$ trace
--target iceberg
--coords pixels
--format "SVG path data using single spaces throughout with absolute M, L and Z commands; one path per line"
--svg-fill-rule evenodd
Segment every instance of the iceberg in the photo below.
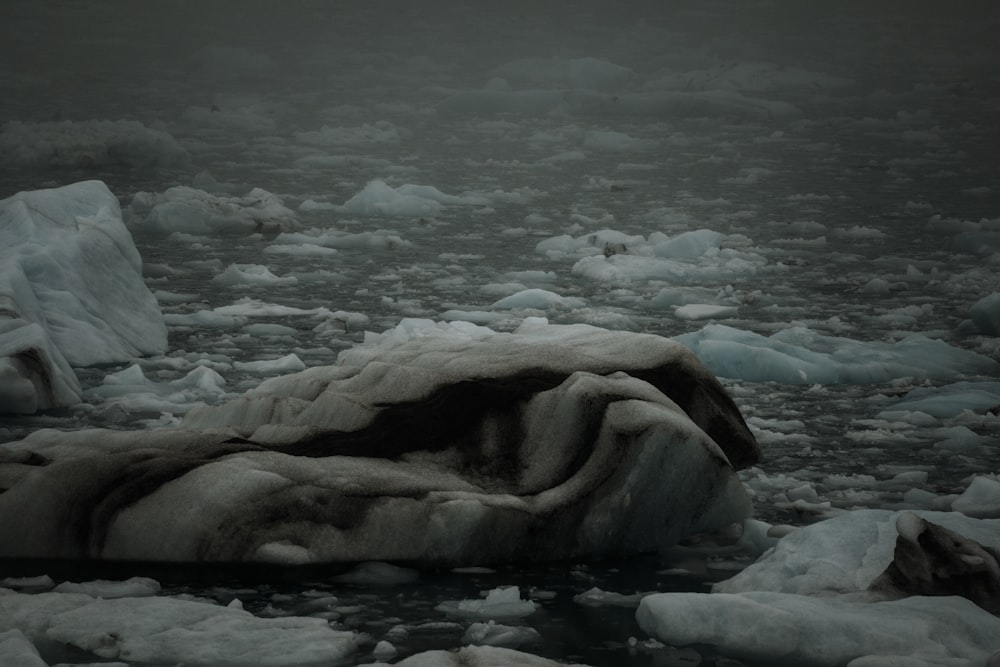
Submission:
M 340 354 L 337 364 L 272 378 L 230 403 L 192 409 L 180 427 L 133 432 L 90 429 L 71 432 L 41 430 L 6 446 L 14 458 L 0 467 L 7 489 L 0 497 L 1 558 L 76 558 L 172 562 L 255 562 L 289 564 L 374 561 L 406 562 L 421 566 L 451 566 L 606 557 L 664 550 L 688 534 L 719 529 L 750 515 L 750 500 L 735 471 L 758 461 L 761 451 L 735 405 L 718 381 L 682 345 L 655 335 L 610 331 L 587 325 L 556 325 L 530 318 L 511 334 L 469 324 L 409 320 Z
M 142 279 L 142 261 L 122 218 L 118 200 L 101 181 L 86 181 L 58 188 L 19 193 L 0 202 L 0 379 L 0 412 L 28 413 L 80 402 L 80 386 L 72 367 L 125 362 L 144 355 L 165 353 L 168 333 L 157 301 Z

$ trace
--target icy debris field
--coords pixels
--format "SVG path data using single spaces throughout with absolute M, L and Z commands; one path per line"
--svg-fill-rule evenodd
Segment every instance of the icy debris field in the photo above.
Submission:
M 11 1 L 1 10 L 3 38 L 17 56 L 0 63 L 0 198 L 85 181 L 104 181 L 141 258 L 144 292 L 116 292 L 136 317 L 157 304 L 168 336 L 144 314 L 137 341 L 110 343 L 84 326 L 112 292 L 95 282 L 71 286 L 57 269 L 94 278 L 103 269 L 60 253 L 62 232 L 52 230 L 37 252 L 0 232 L 0 352 L 22 343 L 15 330 L 47 340 L 60 355 L 62 406 L 37 412 L 20 384 L 0 388 L 15 410 L 0 417 L 0 442 L 16 441 L 41 428 L 176 426 L 191 409 L 236 398 L 270 378 L 325 364 L 408 318 L 471 323 L 510 332 L 529 317 L 667 336 L 689 345 L 732 395 L 764 450 L 763 462 L 739 474 L 755 502 L 755 519 L 735 546 L 696 545 L 656 558 L 480 573 L 415 573 L 388 589 L 378 583 L 219 581 L 165 575 L 151 599 L 62 586 L 97 577 L 20 562 L 0 595 L 0 655 L 25 664 L 365 664 L 457 664 L 458 658 L 420 652 L 492 644 L 549 659 L 598 665 L 768 665 L 782 653 L 686 627 L 659 628 L 653 612 L 679 613 L 680 599 L 637 607 L 648 592 L 699 592 L 744 568 L 785 534 L 859 510 L 959 512 L 988 521 L 1000 516 L 1000 183 L 996 9 L 981 5 L 880 9 L 859 3 L 807 11 L 800 3 L 551 3 L 514 9 L 443 1 L 381 10 L 360 2 L 258 6 L 211 2 L 194 16 L 163 2 L 126 10 L 111 2 L 72 4 L 47 13 L 36 3 Z M 783 602 L 777 590 L 735 593 L 752 610 L 829 618 L 805 630 L 795 660 L 834 665 L 900 648 L 866 643 L 866 628 L 881 616 L 849 599 L 815 612 L 812 597 Z M 970 621 L 947 642 L 914 648 L 912 665 L 983 664 L 996 645 L 996 617 L 952 599 L 936 615 Z M 822 651 L 823 628 L 853 617 L 851 654 Z M 16 327 L 48 303 L 61 315 L 44 331 Z M 511 655 L 468 648 L 464 664 L 510 664 Z M 129 615 L 153 599 L 146 616 L 170 628 L 137 630 Z M 257 632 L 274 632 L 273 655 L 247 650 Z M 196 642 L 177 639 L 206 618 L 214 619 Z M 914 626 L 895 624 L 885 631 L 903 641 Z M 98 596 L 120 616 L 88 610 Z M 0 382 L 14 382 L 13 366 L 0 365 Z M 86 213 L 96 226 L 111 206 Z M 686 613 L 715 598 L 696 595 Z M 50 573 L 56 582 L 23 582 Z

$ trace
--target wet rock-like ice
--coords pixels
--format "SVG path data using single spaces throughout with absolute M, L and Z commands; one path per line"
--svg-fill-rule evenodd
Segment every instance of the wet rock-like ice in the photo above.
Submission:
M 661 337 L 605 330 L 585 325 L 559 326 L 534 318 L 510 334 L 468 324 L 409 320 L 341 354 L 338 363 L 270 379 L 235 401 L 190 411 L 182 427 L 141 432 L 141 447 L 129 431 L 40 431 L 8 447 L 23 459 L 45 465 L 7 464 L 8 488 L 0 497 L 0 523 L 9 537 L 2 555 L 23 557 L 54 556 L 182 562 L 249 561 L 291 564 L 387 560 L 456 565 L 650 552 L 666 548 L 690 532 L 712 530 L 747 517 L 750 503 L 734 470 L 757 461 L 758 447 L 728 395 L 683 346 Z M 250 373 L 302 368 L 295 354 L 280 359 L 236 364 Z M 67 513 L 91 513 L 95 531 L 64 531 Z

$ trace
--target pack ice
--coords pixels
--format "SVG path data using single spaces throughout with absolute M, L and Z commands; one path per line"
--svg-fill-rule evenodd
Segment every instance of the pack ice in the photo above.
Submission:
M 385 560 L 434 565 L 597 557 L 655 551 L 694 531 L 711 529 L 747 517 L 751 504 L 734 470 L 756 462 L 760 449 L 728 394 L 687 348 L 664 337 L 529 320 L 511 334 L 469 324 L 405 320 L 399 326 L 339 355 L 338 363 L 268 380 L 233 402 L 189 412 L 181 428 L 137 432 L 41 430 L 7 446 L 8 460 L 0 465 L 6 491 L 0 497 L 1 556 L 193 561 L 315 562 Z
M 87 181 L 59 188 L 24 192 L 0 201 L 0 401 L 0 413 L 22 413 L 79 403 L 80 387 L 72 367 L 128 361 L 142 355 L 166 352 L 167 331 L 157 302 L 142 280 L 141 259 L 122 218 L 118 200 L 101 181 Z

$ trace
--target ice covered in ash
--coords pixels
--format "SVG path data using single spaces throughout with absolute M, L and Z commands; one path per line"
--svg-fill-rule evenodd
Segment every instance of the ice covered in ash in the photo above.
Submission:
M 956 512 L 857 510 L 802 528 L 785 536 L 756 562 L 732 578 L 715 584 L 712 593 L 670 593 L 650 595 L 641 601 L 636 617 L 641 627 L 659 640 L 677 645 L 709 644 L 740 658 L 826 665 L 903 663 L 920 667 L 983 663 L 1000 650 L 1000 619 L 990 613 L 1000 601 L 1000 520 L 978 519 Z
M 731 398 L 685 347 L 665 338 L 529 319 L 511 334 L 469 324 L 409 320 L 342 353 L 337 364 L 270 379 L 235 401 L 190 412 L 180 428 L 142 431 L 38 431 L 6 447 L 18 460 L 2 464 L 8 490 L 0 495 L 0 527 L 6 536 L 0 556 L 184 561 L 256 561 L 286 563 L 381 560 L 453 565 L 595 557 L 655 551 L 694 531 L 709 530 L 747 517 L 750 503 L 735 471 L 758 460 L 760 451 Z M 88 530 L 65 530 L 66 525 L 90 526 Z
M 69 647 L 96 663 L 119 661 L 129 664 L 179 664 L 207 667 L 232 667 L 325 666 L 343 664 L 359 649 L 359 637 L 353 632 L 333 629 L 325 619 L 305 617 L 260 618 L 235 607 L 147 594 L 146 588 L 138 589 L 138 598 L 119 586 L 113 597 L 102 597 L 100 593 L 109 591 L 112 582 L 89 582 L 75 587 L 86 592 L 62 591 L 27 594 L 0 587 L 0 624 L 18 635 L 0 635 L 0 659 L 5 665 L 12 664 L 15 657 L 39 655 L 37 665 L 46 665 L 42 658 L 49 655 L 57 658 Z
M 24 165 L 58 167 L 79 167 L 120 166 L 136 168 L 183 166 L 189 159 L 187 151 L 168 133 L 162 130 L 150 128 L 135 120 L 103 120 L 65 121 L 31 122 L 12 121 L 5 123 L 0 131 L 0 148 L 6 160 Z
M 141 259 L 121 216 L 118 200 L 101 181 L 88 181 L 53 189 L 22 192 L 0 202 L 0 378 L 0 412 L 27 412 L 79 402 L 80 387 L 72 367 L 130 361 L 139 356 L 166 352 L 167 332 L 158 303 L 143 281 Z
M 274 232 L 297 230 L 300 226 L 295 212 L 285 206 L 279 196 L 260 188 L 254 188 L 244 195 L 213 194 L 197 188 L 186 186 L 175 186 L 161 193 L 137 192 L 128 209 L 130 227 L 137 233 L 165 236 L 176 232 L 199 235 L 216 234 L 246 234 L 263 231 Z

